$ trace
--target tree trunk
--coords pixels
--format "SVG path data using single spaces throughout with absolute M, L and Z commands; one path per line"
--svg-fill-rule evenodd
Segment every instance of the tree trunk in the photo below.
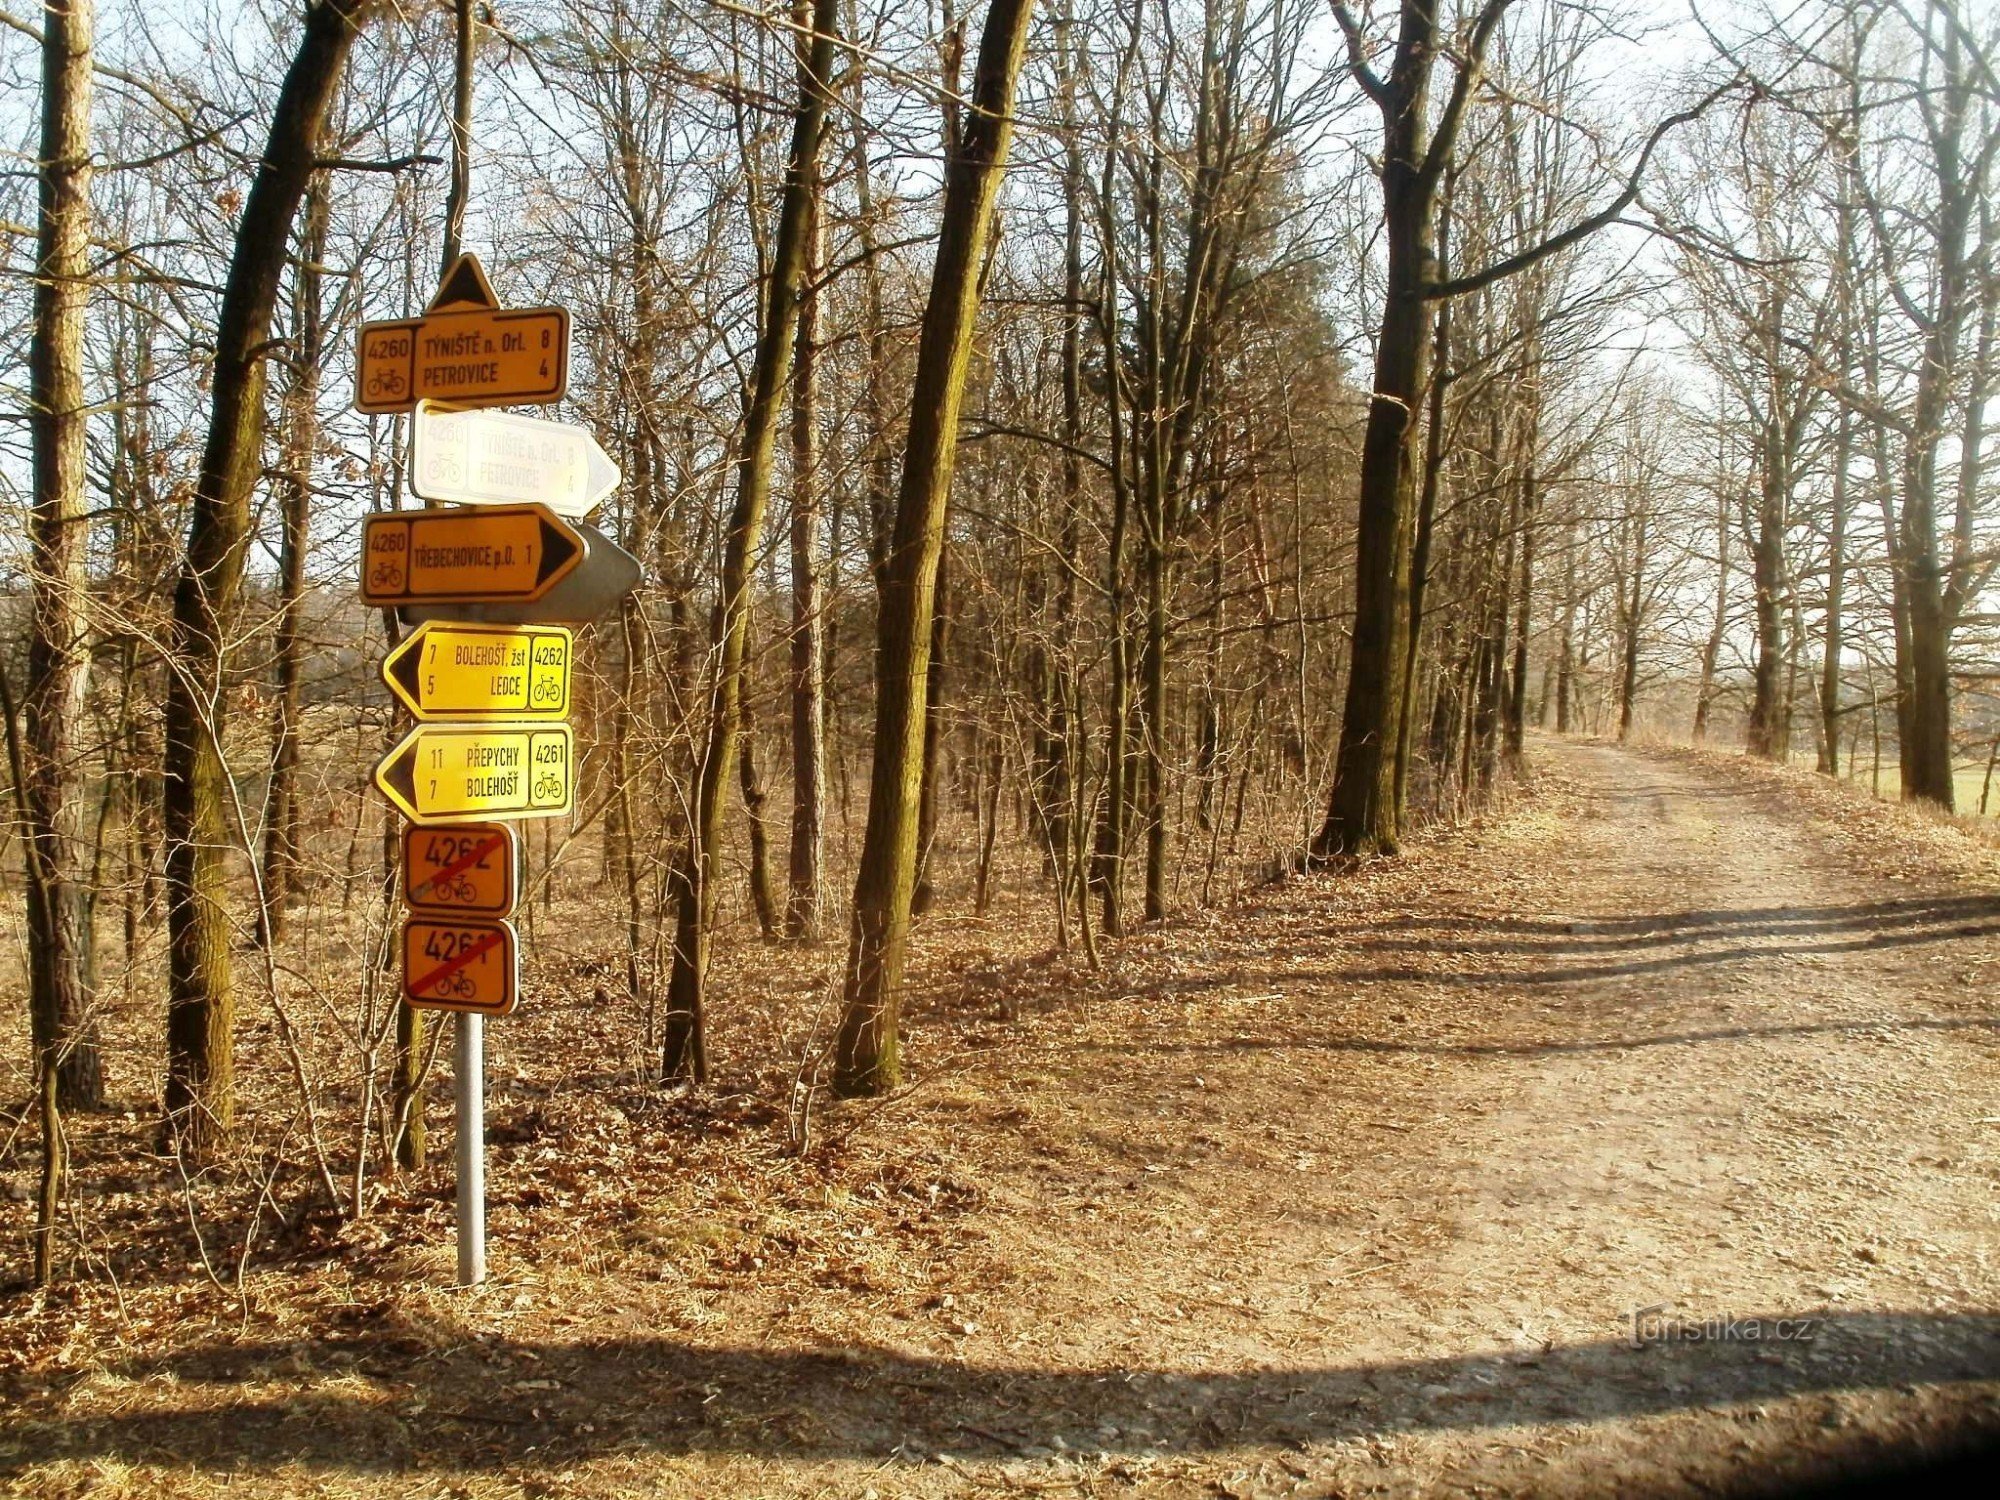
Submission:
M 233 997 L 227 867 L 233 793 L 220 747 L 226 725 L 225 662 L 250 533 L 250 499 L 261 470 L 267 343 L 294 220 L 317 163 L 320 132 L 354 38 L 373 13 L 371 0 L 319 0 L 306 15 L 302 40 L 279 93 L 270 132 L 241 217 L 218 317 L 210 422 L 192 506 L 187 547 L 174 594 L 168 650 L 177 667 L 170 673 L 165 715 L 164 804 L 169 941 L 168 1065 L 164 1099 L 168 1128 L 196 1158 L 210 1154 L 233 1124 Z
M 1620 708 L 1618 738 L 1621 744 L 1628 739 L 1634 726 L 1639 658 L 1644 605 L 1644 572 L 1648 558 L 1649 515 L 1642 512 L 1636 523 L 1636 536 L 1629 593 L 1623 604 L 1623 633 L 1619 696 Z
M 789 533 L 792 627 L 790 639 L 792 786 L 786 933 L 795 939 L 816 940 L 820 934 L 821 869 L 824 839 L 824 648 L 819 619 L 821 607 L 816 552 L 819 525 L 818 388 L 818 290 L 812 284 L 818 275 L 824 239 L 816 203 L 808 236 L 793 363 L 791 428 L 793 489 Z
M 1508 763 L 1518 768 L 1523 758 L 1529 666 L 1529 638 L 1532 619 L 1534 569 L 1540 498 L 1537 480 L 1536 455 L 1537 425 L 1530 421 L 1522 478 L 1521 555 L 1514 635 L 1512 673 L 1505 713 L 1505 752 Z
M 1758 505 L 1751 558 L 1757 632 L 1757 648 L 1747 746 L 1753 755 L 1772 760 L 1783 760 L 1788 752 L 1788 706 L 1784 700 L 1782 677 L 1786 653 L 1784 591 L 1786 572 L 1783 550 L 1789 485 L 1779 428 L 1780 419 L 1774 400 L 1773 410 L 1766 414 Z
M 313 470 L 318 437 L 317 406 L 322 351 L 321 264 L 325 254 L 329 207 L 325 173 L 315 175 L 305 207 L 305 228 L 295 279 L 295 337 L 286 407 L 286 454 L 279 575 L 280 597 L 274 644 L 276 687 L 273 717 L 273 751 L 262 866 L 264 942 L 275 943 L 283 937 L 299 859 L 298 779 L 306 569 L 313 495 Z
M 1564 532 L 1564 600 L 1558 652 L 1555 716 L 1557 734 L 1568 734 L 1572 727 L 1572 698 L 1575 669 L 1575 628 L 1577 608 L 1576 589 L 1576 528 L 1573 516 L 1566 520 Z
M 104 1102 L 100 1054 L 94 1016 L 93 893 L 81 868 L 82 802 L 69 775 L 88 674 L 87 624 L 81 607 L 88 591 L 87 400 L 84 385 L 84 341 L 89 290 L 93 0 L 49 0 L 44 15 L 38 238 L 29 365 L 33 495 L 29 520 L 30 632 L 23 716 L 22 808 L 28 857 L 40 876 L 28 882 L 30 1013 L 37 1066 L 56 1069 L 52 1103 L 60 1110 L 96 1109 Z
M 1400 843 L 1395 768 L 1400 740 L 1409 598 L 1411 533 L 1419 486 L 1411 441 L 1428 367 L 1432 312 L 1422 293 L 1431 272 L 1431 185 L 1417 166 L 1415 121 L 1392 131 L 1383 171 L 1388 283 L 1376 350 L 1372 395 L 1363 446 L 1355 564 L 1355 606 L 1349 673 L 1328 812 L 1312 846 L 1315 856 L 1394 854 Z M 1422 92 L 1407 107 L 1422 116 Z
M 1143 912 L 1146 922 L 1158 922 L 1166 916 L 1167 853 L 1168 847 L 1166 745 L 1168 732 L 1167 681 L 1168 622 L 1167 615 L 1167 570 L 1165 498 L 1162 494 L 1146 528 L 1146 622 L 1142 664 L 1142 703 L 1146 856 Z
M 936 895 L 931 872 L 939 813 L 940 771 L 939 758 L 945 726 L 944 694 L 946 659 L 950 641 L 950 548 L 948 543 L 940 550 L 933 593 L 930 651 L 926 680 L 926 709 L 918 816 L 916 861 L 911 912 L 918 916 L 932 909 Z
M 1718 550 L 1715 606 L 1710 632 L 1704 645 L 1697 688 L 1696 707 L 1692 729 L 1692 739 L 1698 745 L 1705 740 L 1715 692 L 1716 672 L 1727 623 L 1728 587 L 1730 572 L 1730 503 L 1725 475 L 1718 479 L 1716 521 Z
M 1379 164 L 1386 277 L 1362 456 L 1355 554 L 1355 606 L 1345 702 L 1326 816 L 1311 845 L 1312 856 L 1394 854 L 1400 841 L 1397 764 L 1402 734 L 1413 522 L 1418 505 L 1419 477 L 1413 441 L 1431 353 L 1434 216 L 1441 177 L 1446 173 L 1469 94 L 1508 0 L 1489 0 L 1479 11 L 1462 46 L 1453 49 L 1458 73 L 1451 101 L 1433 123 L 1430 99 L 1432 68 L 1441 48 L 1437 8 L 1407 0 L 1398 7 L 1399 30 L 1388 75 L 1379 79 L 1363 62 L 1364 47 L 1357 25 L 1343 6 L 1337 15 L 1348 32 L 1354 69 L 1381 112 L 1384 142 Z
M 672 969 L 667 994 L 662 1063 L 662 1078 L 705 1080 L 707 1069 L 702 1017 L 709 942 L 719 873 L 727 775 L 735 758 L 751 599 L 752 566 L 762 533 L 783 393 L 788 380 L 818 183 L 817 165 L 838 21 L 838 0 L 814 0 L 811 39 L 800 39 L 798 75 L 799 94 L 769 278 L 762 301 L 759 339 L 750 379 L 737 471 L 737 490 L 727 532 L 719 599 L 710 640 L 715 663 L 705 752 L 699 764 L 695 809 L 687 848 L 676 871 L 677 917 Z
M 753 696 L 746 690 L 739 695 L 739 722 L 738 759 L 741 791 L 744 803 L 749 847 L 748 880 L 752 904 L 762 938 L 768 942 L 778 936 L 780 920 L 771 874 L 766 816 L 767 795 L 756 753 Z
M 883 568 L 878 630 L 878 693 L 869 811 L 855 896 L 834 1082 L 843 1094 L 880 1093 L 900 1080 L 899 1014 L 914 872 L 933 595 L 954 465 L 959 410 L 977 319 L 980 275 L 1011 135 L 1014 94 L 1033 8 L 1032 0 L 992 0 L 980 44 L 970 111 L 945 171 L 944 201 L 930 294 L 920 335 L 908 441 L 891 545 Z

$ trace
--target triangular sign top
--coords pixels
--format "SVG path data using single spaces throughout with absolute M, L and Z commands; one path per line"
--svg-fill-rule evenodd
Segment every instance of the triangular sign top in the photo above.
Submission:
M 425 311 L 432 312 L 453 308 L 496 309 L 501 305 L 476 255 L 468 252 L 461 254 L 444 275 L 437 293 Z

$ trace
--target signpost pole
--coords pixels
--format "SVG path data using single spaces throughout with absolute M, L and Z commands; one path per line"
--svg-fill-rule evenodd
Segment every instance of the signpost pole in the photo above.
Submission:
M 478 412 L 468 420 L 422 409 L 426 482 L 416 493 L 445 507 L 371 515 L 364 524 L 361 600 L 385 610 L 390 646 L 384 679 L 418 723 L 375 769 L 376 786 L 424 837 L 404 839 L 403 994 L 409 1026 L 404 1055 L 414 1058 L 420 1009 L 455 1010 L 457 1280 L 468 1288 L 485 1281 L 483 1018 L 511 1013 L 519 1000 L 519 936 L 507 919 L 519 894 L 519 841 L 492 823 L 569 814 L 574 802 L 575 741 L 567 716 L 574 638 L 564 626 L 594 620 L 616 606 L 639 582 L 639 562 L 581 519 L 619 483 L 618 469 L 587 430 L 484 411 L 489 407 L 560 402 L 567 388 L 571 321 L 565 308 L 504 309 L 474 255 L 458 253 L 469 183 L 472 44 L 477 24 L 474 0 L 455 0 L 458 42 L 446 263 L 437 293 L 421 316 L 360 325 L 357 334 L 356 409 L 371 414 L 411 412 L 426 396 Z M 395 626 L 422 624 L 407 642 Z
M 483 1016 L 473 1012 L 458 1015 L 455 1036 L 458 1279 L 461 1286 L 477 1286 L 485 1280 L 483 1069 Z M 477 19 L 473 0 L 457 0 L 452 145 L 452 179 L 448 196 L 444 263 L 447 270 L 461 253 L 463 221 L 470 192 L 470 140 Z
M 483 1065 L 483 1015 L 467 1011 L 456 1016 L 455 1053 L 455 1078 L 457 1093 L 457 1245 L 458 1283 L 463 1286 L 477 1286 L 485 1280 Z

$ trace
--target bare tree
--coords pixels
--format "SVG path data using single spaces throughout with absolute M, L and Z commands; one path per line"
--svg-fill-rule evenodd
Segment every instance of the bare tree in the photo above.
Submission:
M 947 166 L 937 249 L 919 348 L 910 426 L 893 531 L 881 575 L 875 740 L 867 828 L 857 880 L 835 1067 L 835 1087 L 850 1094 L 880 1093 L 900 1081 L 899 1013 L 914 874 L 934 591 L 958 438 L 959 410 L 978 312 L 980 275 L 1012 134 L 1013 101 L 1033 7 L 1032 0 L 992 0 L 983 29 L 968 109 Z

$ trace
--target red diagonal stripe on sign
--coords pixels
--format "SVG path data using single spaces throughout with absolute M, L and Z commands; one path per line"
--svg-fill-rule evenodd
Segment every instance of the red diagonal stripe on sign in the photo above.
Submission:
M 439 870 L 412 893 L 413 898 L 419 898 L 433 889 L 438 883 L 450 879 L 478 862 L 505 843 L 507 836 L 503 833 L 494 836 L 457 860 Z
M 412 981 L 409 988 L 414 992 L 421 994 L 431 989 L 433 985 L 469 964 L 503 941 L 504 933 L 498 929 L 489 932 L 477 942 L 421 979 Z

